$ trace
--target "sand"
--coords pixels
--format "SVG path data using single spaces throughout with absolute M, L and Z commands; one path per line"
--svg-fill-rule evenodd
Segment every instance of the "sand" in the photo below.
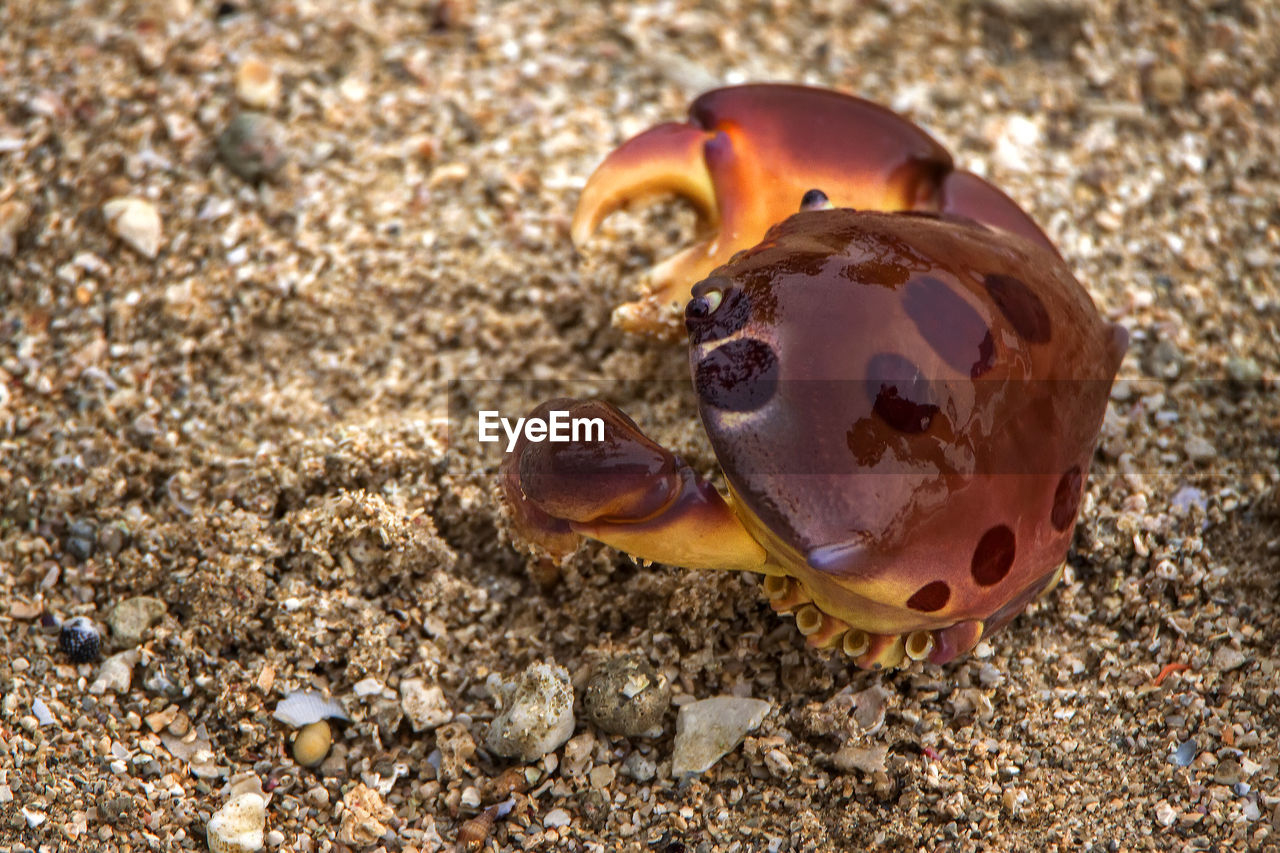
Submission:
M 1280 7 L 1267 2 L 1089 3 L 1082 0 L 977 0 L 960 4 L 648 4 L 241 2 L 58 4 L 17 1 L 0 13 L 0 850 L 206 850 L 205 824 L 234 791 L 268 794 L 265 846 L 289 851 L 442 849 L 539 850 L 1263 850 L 1280 846 L 1277 562 L 1280 558 L 1279 395 Z M 681 346 L 625 336 L 608 321 L 648 266 L 691 238 L 692 218 L 679 204 L 614 216 L 580 257 L 567 229 L 584 178 L 618 142 L 658 121 L 681 118 L 691 97 L 716 85 L 762 79 L 824 84 L 886 103 L 927 128 L 965 165 L 997 182 L 1043 224 L 1102 310 L 1132 332 L 1062 585 L 963 661 L 873 674 L 806 648 L 791 623 L 769 610 L 756 577 L 636 566 L 614 551 L 590 544 L 557 569 L 511 546 L 493 485 L 502 450 L 476 444 L 467 417 L 481 407 L 519 415 L 552 393 L 601 393 L 706 473 L 716 465 L 699 427 Z M 599 661 L 619 652 L 639 653 L 674 691 L 659 737 L 611 737 L 579 718 L 569 744 L 529 764 L 493 757 L 484 745 L 503 682 L 540 660 L 565 667 L 580 695 Z M 670 776 L 677 706 L 726 693 L 769 701 L 766 721 L 704 775 L 684 782 Z M 300 688 L 326 692 L 346 708 L 327 759 L 311 770 L 295 763 L 277 703 Z M 77 666 L 58 650 L 58 623 L 80 614 L 103 626 L 102 658 Z M 414 679 L 440 689 L 448 722 L 417 731 L 401 710 L 402 683 Z M 164 614 L 138 638 L 118 638 L 105 627 L 116 606 L 142 595 L 163 601 Z M 253 108 L 250 162 L 233 163 L 217 143 L 236 113 Z

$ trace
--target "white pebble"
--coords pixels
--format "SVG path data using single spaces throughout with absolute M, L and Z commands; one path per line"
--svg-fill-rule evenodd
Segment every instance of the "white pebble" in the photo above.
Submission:
M 674 777 L 705 772 L 721 758 L 740 744 L 747 733 L 757 728 L 769 712 L 771 704 L 764 700 L 726 696 L 721 696 L 691 703 L 682 707 L 677 718 L 677 729 L 671 771 Z
M 568 673 L 563 667 L 545 663 L 535 663 L 528 667 L 514 684 L 505 688 L 504 709 L 494 720 L 487 741 L 490 750 L 500 755 L 532 762 L 558 748 L 572 735 L 575 723 L 573 708 L 574 696 Z
M 253 853 L 263 848 L 266 811 L 264 798 L 254 793 L 245 793 L 232 798 L 217 811 L 207 824 L 207 837 L 209 848 L 213 853 Z
M 453 713 L 439 685 L 428 687 L 422 679 L 406 679 L 400 683 L 401 706 L 404 713 L 409 719 L 415 732 L 428 731 L 453 720 Z
M 161 219 L 155 207 L 147 200 L 135 197 L 119 197 L 107 201 L 103 206 L 103 213 L 109 230 L 123 241 L 141 254 L 150 259 L 155 258 L 160 248 L 162 233 Z
M 130 688 L 133 668 L 140 656 L 136 648 L 114 655 L 103 662 L 95 679 L 89 688 L 89 692 L 94 695 L 101 695 L 109 691 L 117 693 L 126 693 Z
M 566 826 L 571 822 L 571 817 L 564 809 L 556 808 L 547 813 L 543 820 L 543 825 L 545 829 L 560 828 Z

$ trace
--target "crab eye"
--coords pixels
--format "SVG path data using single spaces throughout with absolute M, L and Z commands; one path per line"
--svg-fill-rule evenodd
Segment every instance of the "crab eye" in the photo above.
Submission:
M 718 309 L 723 300 L 723 291 L 716 289 L 710 289 L 696 297 L 689 302 L 686 309 L 686 316 L 691 319 L 700 319 L 708 317 Z
M 822 190 L 815 188 L 807 191 L 802 198 L 800 206 L 800 211 L 821 210 L 831 209 L 833 206 L 828 197 Z

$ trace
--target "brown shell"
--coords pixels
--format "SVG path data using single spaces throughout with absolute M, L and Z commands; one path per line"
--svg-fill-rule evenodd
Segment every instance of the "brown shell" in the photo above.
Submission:
M 966 620 L 1004 621 L 1050 580 L 1065 556 L 1110 388 L 1125 347 L 1124 330 L 1103 322 L 1087 293 L 1055 254 L 1025 239 L 963 219 L 906 213 L 888 214 L 839 210 L 800 212 L 773 228 L 760 245 L 740 255 L 695 287 L 688 313 L 691 363 L 703 420 L 745 524 L 823 611 L 868 631 L 890 634 L 946 626 Z

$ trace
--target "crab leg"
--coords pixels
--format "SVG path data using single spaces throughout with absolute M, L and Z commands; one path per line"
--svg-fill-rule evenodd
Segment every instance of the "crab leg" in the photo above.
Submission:
M 583 536 L 598 540 L 640 559 L 687 567 L 771 572 L 764 549 L 749 535 L 723 497 L 686 464 L 643 434 L 629 417 L 610 404 L 595 400 L 581 401 L 558 399 L 539 405 L 529 418 L 545 417 L 550 411 L 566 410 L 572 418 L 599 418 L 603 423 L 603 441 L 533 442 L 522 436 L 501 467 L 500 484 L 517 534 L 559 556 L 573 550 Z

